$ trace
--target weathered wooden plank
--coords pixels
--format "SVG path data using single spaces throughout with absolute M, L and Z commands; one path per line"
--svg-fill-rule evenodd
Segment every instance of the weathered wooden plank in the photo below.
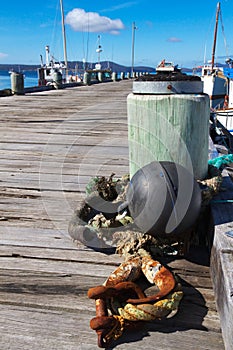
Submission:
M 75 274 L 85 276 L 94 276 L 98 275 L 104 279 L 108 277 L 108 276 L 112 271 L 112 266 L 107 265 L 103 266 L 102 264 L 80 263 L 65 261 L 53 260 L 39 259 L 19 258 L 17 257 L 13 258 L 1 257 L 0 265 L 2 269 L 22 270 L 26 269 L 26 271 L 34 271 L 54 273 L 58 271 L 63 274 L 63 273 L 68 274 Z
M 26 181 L 23 184 L 21 180 L 12 181 L 12 182 L 5 181 L 4 184 L 7 187 L 18 188 L 30 190 L 54 191 L 58 191 L 71 192 L 69 191 L 76 192 L 84 192 L 86 186 L 92 177 L 91 175 L 88 179 L 88 176 L 87 179 L 86 183 L 82 184 L 77 183 L 77 180 L 75 183 L 71 182 L 66 183 L 62 184 L 62 183 L 58 181 L 55 184 L 53 181 L 47 182 L 45 180 L 40 182 L 35 180 L 31 180 L 30 182 Z M 122 175 L 124 174 L 120 174 L 118 175 Z M 46 175 L 45 178 L 46 180 Z
M 65 241 L 62 248 L 56 246 L 49 248 L 46 246 L 42 249 L 38 247 L 32 246 L 13 246 L 4 245 L 0 246 L 0 257 L 13 257 L 37 259 L 57 260 L 61 261 L 80 262 L 84 262 L 92 264 L 96 263 L 103 264 L 103 266 L 108 265 L 115 269 L 122 261 L 123 263 L 123 258 L 116 254 L 106 254 L 92 250 L 80 244 L 79 247 L 74 244 L 70 243 L 69 241 Z
M 42 211 L 45 216 L 45 207 L 50 207 L 54 212 L 59 211 L 60 213 L 63 211 L 65 215 L 73 210 L 73 208 L 76 208 L 76 203 L 79 202 L 85 197 L 83 196 L 79 196 L 79 201 L 75 198 L 67 200 L 65 196 L 61 193 L 61 195 L 56 197 L 61 199 L 65 203 L 58 203 L 56 206 L 56 201 L 46 197 L 42 194 L 41 198 L 30 199 L 22 196 L 23 197 L 15 197 L 15 201 L 16 202 L 12 203 L 12 197 L 8 197 L 4 198 L 0 197 L 0 212 L 1 214 L 6 211 L 12 212 L 25 213 L 25 211 L 33 216 L 33 215 L 37 215 L 38 218 Z M 46 200 L 46 206 L 45 202 Z
M 39 227 L 39 223 L 35 228 L 28 227 L 8 226 L 7 227 L 6 222 L 4 226 L 0 226 L 0 236 L 1 244 L 16 246 L 19 245 L 19 246 L 46 247 L 70 249 L 75 249 L 75 244 L 73 244 L 71 239 L 66 229 L 60 230 L 53 227 L 53 229 L 44 229 Z
M 4 133 L 1 139 L 2 144 L 13 143 L 17 140 L 17 143 L 34 144 L 45 144 L 48 140 L 53 143 L 62 145 L 67 143 L 71 145 L 74 141 L 85 145 L 86 143 L 90 144 L 90 142 L 94 144 L 98 143 L 102 139 L 106 139 L 110 137 L 114 140 L 115 138 L 119 138 L 119 131 L 121 131 L 122 135 L 127 136 L 127 125 L 124 120 L 124 123 L 115 123 L 111 130 L 104 124 L 91 126 L 87 129 L 87 125 L 83 126 L 78 123 L 77 128 L 74 133 L 75 123 L 71 123 L 74 125 L 70 125 L 70 130 L 64 122 L 62 125 L 62 131 L 56 130 L 56 132 L 50 134 L 46 133 L 38 133 L 31 132 L 27 129 L 19 130 L 22 132 L 29 133 L 29 138 L 26 138 L 25 135 L 18 135 L 18 132 L 8 133 L 9 129 L 4 131 Z
M 43 161 L 43 166 L 40 170 L 40 173 L 53 174 L 62 173 L 62 176 L 67 175 L 77 175 L 81 176 L 86 175 L 93 176 L 97 174 L 100 176 L 104 176 L 111 175 L 112 172 L 118 171 L 122 172 L 128 170 L 128 159 L 124 158 L 119 158 L 111 159 L 111 164 L 103 162 L 107 159 L 98 157 L 91 158 L 87 155 L 85 158 L 85 163 L 83 164 L 83 157 L 73 157 L 73 159 L 65 159 L 61 167 L 60 161 L 64 160 L 63 158 L 57 159 L 57 162 Z M 30 161 L 30 164 L 25 164 L 25 160 L 13 159 L 6 159 L 5 163 L 3 158 L 0 159 L 1 169 L 0 174 L 7 172 L 10 174 L 12 172 L 17 172 L 26 174 L 29 173 L 34 173 L 38 172 L 39 168 L 38 162 L 41 159 L 37 159 L 34 161 Z
M 88 262 L 92 263 L 96 262 L 101 263 L 104 265 L 109 264 L 113 266 L 117 266 L 124 261 L 124 258 L 116 254 L 106 254 L 89 249 L 82 245 L 78 246 L 70 240 L 66 240 L 61 236 L 62 241 L 64 242 L 63 249 L 56 246 L 47 249 L 47 243 L 46 239 L 50 232 L 47 232 L 42 239 L 40 235 L 40 242 L 44 239 L 44 249 L 35 246 L 35 241 L 28 239 L 28 244 L 32 245 L 25 246 L 23 241 L 19 247 L 20 241 L 17 241 L 17 246 L 11 245 L 4 245 L 0 246 L 0 257 L 7 257 L 16 256 L 24 258 L 37 258 L 41 259 L 64 260 L 79 262 Z M 168 265 L 173 271 L 181 276 L 192 276 L 192 278 L 201 279 L 205 280 L 210 279 L 208 267 L 202 266 L 198 266 L 181 258 L 180 260 L 171 262 Z M 55 231 L 51 236 L 57 235 Z M 206 284 L 204 288 L 209 288 Z M 37 235 L 36 231 L 34 235 Z M 37 230 L 38 234 L 39 230 Z
M 96 172 L 88 175 L 83 175 L 79 174 L 75 175 L 53 174 L 49 173 L 31 173 L 27 174 L 23 172 L 15 173 L 10 174 L 9 172 L 1 172 L 1 178 L 6 184 L 9 180 L 9 175 L 13 177 L 11 177 L 11 181 L 12 183 L 23 182 L 27 182 L 36 184 L 38 182 L 40 186 L 45 183 L 46 188 L 46 183 L 61 184 L 63 185 L 68 184 L 87 184 L 90 180 L 93 177 L 98 175 L 98 168 Z M 85 165 L 81 168 L 85 169 Z M 41 168 L 43 168 L 43 165 L 41 165 Z M 111 174 L 110 172 L 109 177 Z
M 184 320 L 184 315 L 188 318 L 193 309 L 196 316 L 191 318 L 193 323 L 197 322 L 199 325 L 200 317 L 204 316 L 203 317 L 202 326 L 214 330 L 212 329 L 219 330 L 219 320 L 215 310 L 211 315 L 210 310 L 207 316 L 207 308 L 206 303 L 201 293 L 195 288 L 191 287 L 194 284 L 191 277 L 191 281 L 189 277 L 185 276 L 186 277 L 185 284 L 186 286 L 189 281 L 190 287 L 185 286 L 185 295 L 183 303 L 185 309 L 181 312 L 182 317 L 178 318 L 183 325 Z M 73 262 L 79 261 L 85 259 L 84 254 L 80 254 L 77 251 L 77 255 L 73 254 L 74 252 L 65 253 L 64 257 L 61 257 L 62 252 L 56 252 L 54 257 L 54 250 L 49 259 L 47 255 L 46 266 L 40 261 L 38 264 L 36 259 L 36 270 L 43 272 L 52 273 L 56 272 L 53 270 L 54 262 L 56 259 L 60 262 L 56 264 L 56 268 L 64 273 L 73 275 L 78 274 L 80 282 L 84 276 L 85 282 L 89 275 L 83 273 L 83 268 L 87 270 L 85 263 L 75 264 L 74 270 L 72 269 L 70 263 L 68 267 L 70 271 L 64 270 L 64 265 L 63 267 L 59 266 L 61 261 L 68 260 Z M 50 253 L 47 249 L 47 252 L 44 250 L 42 254 L 35 254 L 39 251 L 34 249 L 31 256 L 32 256 L 31 260 L 28 259 L 26 253 L 26 258 L 21 257 L 21 261 L 17 264 L 17 268 L 20 270 L 28 269 L 25 271 L 32 271 L 35 269 L 35 265 L 33 259 L 35 256 L 40 259 L 45 258 L 46 253 Z M 14 262 L 12 266 L 12 259 L 5 259 L 0 258 L 1 267 L 3 264 L 8 271 L 15 266 Z M 97 273 L 98 271 L 98 267 L 96 264 L 90 268 L 88 266 L 89 273 L 93 274 L 93 267 Z M 206 287 L 208 280 L 205 279 L 204 287 Z M 212 309 L 214 309 L 214 302 L 212 297 Z M 17 283 L 14 281 L 14 287 L 18 288 L 17 287 Z M 30 299 L 27 300 L 31 300 L 32 305 L 34 301 L 34 298 Z M 93 260 L 87 262 L 93 265 Z M 183 262 L 181 260 L 179 265 L 183 266 Z M 198 283 L 195 279 L 195 285 L 198 286 Z M 192 307 L 190 304 L 190 302 L 195 304 Z M 12 250 L 14 251 L 19 253 L 19 250 Z M 14 297 L 15 302 L 17 302 L 17 298 Z M 52 265 L 50 259 L 53 259 Z M 17 256 L 17 253 L 13 253 L 13 254 Z M 77 270 L 76 266 L 80 266 Z M 199 277 L 199 281 L 203 278 Z M 4 301 L 2 296 L 0 299 Z M 111 266 L 111 270 L 114 268 Z M 204 276 L 206 273 L 204 270 Z M 97 276 L 100 276 L 99 272 Z M 108 276 L 104 276 L 105 279 Z M 78 271 L 82 274 L 77 273 Z M 188 269 L 190 272 L 190 267 Z M 190 299 L 190 294 L 192 296 Z M 198 308 L 200 309 L 198 313 Z M 99 258 L 96 259 L 99 261 Z M 117 260 L 119 261 L 119 257 Z
M 89 288 L 103 284 L 104 278 L 97 276 L 87 276 L 83 277 L 79 275 L 55 273 L 39 273 L 34 271 L 22 270 L 7 270 L 1 269 L 0 284 L 0 303 L 5 303 L 17 305 L 33 306 L 38 305 L 42 308 L 58 309 L 81 310 L 86 307 L 93 315 L 94 307 L 94 303 L 87 298 L 86 294 Z M 215 329 L 219 332 L 219 319 L 217 313 L 212 290 L 204 288 L 194 288 L 191 286 L 182 286 L 184 297 L 181 306 L 190 311 L 190 305 L 198 305 L 199 308 L 209 309 L 212 313 L 211 317 L 205 312 L 205 318 L 209 323 L 214 316 Z M 182 317 L 178 317 L 181 323 Z M 150 295 L 150 291 L 146 293 Z
M 84 313 L 77 314 L 66 311 L 47 311 L 36 308 L 25 308 L 14 306 L 6 306 L 2 305 L 0 312 L 0 322 L 1 336 L 0 345 L 4 345 L 6 340 L 11 341 L 10 350 L 16 350 L 22 345 L 24 349 L 50 349 L 98 349 L 96 335 L 89 327 L 89 321 Z M 167 326 L 152 323 L 141 327 L 135 332 L 129 332 L 116 342 L 116 349 L 133 349 L 138 350 L 144 347 L 149 350 L 154 349 L 156 343 L 156 349 L 162 350 L 166 349 L 179 350 L 181 346 L 186 350 L 207 349 L 220 350 L 224 349 L 222 342 L 218 335 L 214 332 L 208 332 L 191 329 L 187 326 L 173 325 L 173 327 L 168 324 Z M 7 316 L 10 310 L 12 317 L 11 322 L 12 326 L 9 326 Z
M 54 311 L 54 310 L 63 311 L 78 312 L 76 313 L 84 312 L 89 320 L 95 316 L 95 303 L 87 298 L 87 289 L 81 289 L 79 284 L 70 286 L 66 284 L 65 278 L 62 279 L 64 284 L 61 286 L 58 285 L 59 277 L 57 277 L 55 281 L 50 281 L 50 283 L 44 284 L 42 286 L 35 284 L 32 286 L 14 282 L 14 291 L 9 287 L 10 283 L 7 286 L 0 289 L 0 300 L 1 304 L 5 304 L 25 307 L 35 307 L 37 308 Z M 186 301 L 185 296 L 179 310 L 179 313 L 176 314 L 175 320 L 176 326 L 185 326 L 192 327 L 197 329 L 202 328 L 211 331 L 219 332 L 219 319 L 216 311 L 212 312 L 206 313 L 206 306 L 191 303 Z M 166 326 L 167 321 L 163 320 L 159 320 L 154 322 L 158 325 L 162 324 Z M 190 313 L 186 311 L 189 310 L 193 315 L 191 323 L 190 321 Z M 85 288 L 89 285 L 86 282 Z M 173 324 L 170 320 L 170 326 Z M 93 287 L 92 283 L 89 287 Z
M 49 220 L 41 220 L 38 224 L 38 218 L 37 221 L 34 217 L 34 219 L 22 218 L 11 218 L 9 214 L 7 217 L 1 217 L 0 220 L 0 227 L 5 227 L 5 226 L 7 222 L 8 227 L 14 227 L 17 225 L 18 228 L 29 228 L 33 230 L 35 227 L 38 228 L 47 230 L 48 229 L 52 229 L 56 228 L 58 230 L 66 230 L 67 228 L 67 223 L 64 223 L 64 221 L 56 222 Z

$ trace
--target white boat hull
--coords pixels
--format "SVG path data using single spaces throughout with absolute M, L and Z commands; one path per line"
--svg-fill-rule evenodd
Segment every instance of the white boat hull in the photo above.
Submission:
M 218 121 L 233 135 L 233 108 L 228 108 L 230 109 L 219 110 L 215 112 L 215 115 Z
M 215 109 L 216 108 L 223 107 L 225 97 L 227 93 L 227 83 L 226 79 L 218 76 L 212 75 L 206 75 L 201 77 L 201 78 L 203 82 L 203 92 L 209 95 L 210 101 L 210 107 Z

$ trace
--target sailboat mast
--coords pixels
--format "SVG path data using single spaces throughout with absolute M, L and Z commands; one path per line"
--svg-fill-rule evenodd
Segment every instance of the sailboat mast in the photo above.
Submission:
M 215 24 L 214 39 L 212 51 L 212 55 L 211 66 L 212 70 L 213 70 L 215 59 L 215 54 L 216 46 L 217 36 L 218 24 L 220 9 L 220 2 L 217 3 L 216 20 Z
M 62 23 L 62 27 L 63 41 L 64 57 L 64 59 L 66 67 L 66 77 L 68 77 L 68 66 L 67 55 L 66 38 L 65 28 L 64 13 L 63 4 L 63 0 L 60 0 L 61 15 Z

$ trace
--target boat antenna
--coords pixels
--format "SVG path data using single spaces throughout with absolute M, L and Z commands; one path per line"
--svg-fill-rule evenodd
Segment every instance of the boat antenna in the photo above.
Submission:
M 218 21 L 219 19 L 220 7 L 220 2 L 217 3 L 216 20 L 215 24 L 214 39 L 212 53 L 211 68 L 213 72 L 213 70 L 215 58 L 216 43 L 217 39 Z
M 133 22 L 132 25 L 132 55 L 131 70 L 131 75 L 133 78 L 134 68 L 134 59 L 135 43 L 135 31 L 137 28 L 135 24 L 135 22 Z
M 43 57 L 40 53 L 41 66 L 42 68 L 44 64 L 43 61 Z
M 205 43 L 204 52 L 204 64 L 206 64 L 206 45 Z
M 49 66 L 50 62 L 50 50 L 49 45 L 46 45 L 45 49 L 46 51 L 46 66 Z
M 66 41 L 65 24 L 64 17 L 63 0 L 60 0 L 61 13 L 62 23 L 62 27 L 63 41 L 64 57 L 65 64 L 66 68 L 66 77 L 68 77 L 68 67 L 67 54 Z
M 90 35 L 89 30 L 89 12 L 88 14 L 88 22 L 87 26 L 88 24 L 87 29 L 87 36 L 86 51 L 86 57 L 85 57 L 87 62 L 88 62 L 89 50 L 89 37 L 90 37 L 89 33 Z

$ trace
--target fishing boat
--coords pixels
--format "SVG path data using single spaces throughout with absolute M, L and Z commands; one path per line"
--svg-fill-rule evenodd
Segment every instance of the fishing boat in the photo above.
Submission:
M 203 82 L 203 92 L 209 95 L 210 99 L 210 107 L 213 108 L 217 108 L 222 107 L 224 103 L 224 99 L 227 91 L 227 80 L 225 77 L 221 68 L 217 66 L 212 67 L 208 65 L 204 65 L 202 69 L 202 73 L 201 78 Z
M 46 45 L 45 49 L 46 53 L 46 60 L 44 64 L 42 56 L 41 54 L 41 67 L 37 69 L 38 75 L 38 85 L 40 86 L 53 84 L 55 80 L 59 80 L 60 77 L 61 81 L 62 82 L 66 82 L 66 71 L 67 67 L 65 63 L 59 61 L 55 61 L 54 56 L 50 56 L 50 50 L 49 45 Z
M 218 120 L 227 130 L 227 131 L 233 135 L 233 68 L 224 68 L 224 75 L 227 79 L 227 91 L 224 99 L 224 103 L 223 108 L 219 108 L 214 110 L 213 112 Z
M 62 28 L 63 43 L 64 57 L 64 62 L 56 61 L 53 56 L 50 55 L 50 49 L 48 44 L 45 48 L 46 52 L 46 62 L 44 63 L 41 54 L 41 66 L 38 70 L 38 86 L 45 85 L 60 84 L 75 82 L 80 81 L 79 76 L 68 75 L 68 66 L 67 53 L 66 42 L 65 23 L 64 16 L 63 1 L 61 0 L 60 1 L 61 16 Z
M 215 139 L 221 144 L 225 147 L 228 152 L 233 153 L 233 69 L 232 65 L 233 61 L 229 58 L 226 62 L 232 66 L 228 68 L 224 68 L 224 75 L 227 80 L 227 91 L 224 98 L 224 103 L 222 108 L 217 108 L 211 109 L 210 119 L 212 123 L 212 130 L 214 130 Z
M 212 50 L 212 58 L 210 62 L 202 67 L 201 79 L 203 82 L 203 92 L 209 95 L 210 101 L 210 124 L 211 122 L 210 130 L 212 138 L 216 144 L 224 145 L 227 151 L 233 152 L 233 62 L 231 58 L 227 58 L 226 63 L 228 66 L 227 68 L 219 67 L 215 62 L 215 56 L 217 37 L 219 17 L 221 13 L 220 2 L 218 2 L 217 5 L 215 26 L 214 33 L 214 38 Z
M 64 16 L 63 1 L 61 0 L 60 1 L 61 16 L 62 26 L 63 44 L 64 54 L 64 63 L 60 62 L 55 62 L 54 57 L 50 57 L 50 50 L 48 44 L 46 47 L 46 62 L 44 65 L 43 60 L 41 55 L 41 66 L 38 70 L 38 84 L 41 85 L 48 85 L 52 84 L 56 82 L 60 84 L 64 83 L 68 81 L 68 64 L 67 57 L 66 42 L 65 25 Z
M 171 72 L 175 72 L 173 71 L 177 70 L 178 65 L 174 65 L 174 63 L 172 62 L 167 61 L 164 59 L 157 65 L 156 70 L 156 72 L 166 72 L 164 73 Z
M 220 1 L 217 5 L 216 16 L 215 26 L 214 33 L 214 37 L 212 51 L 212 57 L 210 62 L 202 67 L 201 78 L 203 82 L 203 92 L 209 95 L 210 99 L 210 108 L 219 108 L 223 107 L 225 96 L 227 92 L 227 78 L 224 76 L 223 69 L 215 63 L 215 55 L 217 38 L 218 26 L 219 18 L 221 9 L 220 8 Z

